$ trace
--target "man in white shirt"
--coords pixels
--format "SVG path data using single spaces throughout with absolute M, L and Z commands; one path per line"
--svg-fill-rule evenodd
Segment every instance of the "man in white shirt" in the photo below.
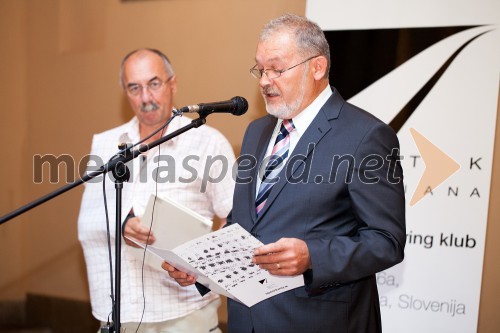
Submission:
M 150 195 L 156 193 L 171 199 L 210 219 L 217 215 L 223 222 L 231 208 L 234 184 L 230 171 L 235 159 L 231 146 L 221 133 L 207 125 L 186 132 L 152 149 L 129 163 L 131 179 L 124 183 L 122 209 L 124 226 L 123 233 L 140 241 L 154 244 L 155 236 L 140 222 Z M 182 288 L 159 267 L 146 266 L 130 252 L 131 242 L 125 239 L 126 245 L 122 245 L 121 291 L 121 326 L 132 332 L 139 326 L 139 332 L 218 332 L 217 309 L 220 303 L 218 296 L 214 294 L 202 298 L 194 286 L 190 288 Z M 168 121 L 172 114 L 173 97 L 176 92 L 176 78 L 169 60 L 162 52 L 152 49 L 139 49 L 128 54 L 123 60 L 121 66 L 121 82 L 135 116 L 128 123 L 94 136 L 91 151 L 91 158 L 106 163 L 117 151 L 117 144 L 121 142 L 135 143 L 146 138 Z M 108 322 L 112 311 L 108 246 L 102 188 L 102 175 L 85 185 L 78 224 L 79 238 L 83 248 L 87 266 L 93 315 L 102 322 Z M 113 181 L 106 175 L 106 190 L 110 227 L 111 244 L 114 245 L 115 193 Z M 145 141 L 149 143 L 190 123 L 189 119 L 177 117 L 166 128 Z M 176 223 L 168 220 L 154 223 Z

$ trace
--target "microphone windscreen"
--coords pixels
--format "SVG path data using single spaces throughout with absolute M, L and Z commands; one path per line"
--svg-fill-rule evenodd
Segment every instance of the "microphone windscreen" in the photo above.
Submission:
M 232 98 L 232 100 L 236 107 L 232 114 L 235 115 L 239 116 L 245 113 L 248 109 L 248 103 L 246 99 L 240 96 L 236 96 Z

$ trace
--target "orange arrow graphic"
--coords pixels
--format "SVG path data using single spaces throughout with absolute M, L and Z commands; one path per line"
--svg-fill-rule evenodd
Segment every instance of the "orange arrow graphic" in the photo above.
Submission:
M 411 127 L 410 131 L 425 164 L 425 169 L 410 202 L 410 206 L 414 205 L 424 197 L 429 192 L 429 188 L 434 189 L 442 183 L 453 174 L 460 169 L 460 165 L 453 159 L 433 144 L 421 134 Z

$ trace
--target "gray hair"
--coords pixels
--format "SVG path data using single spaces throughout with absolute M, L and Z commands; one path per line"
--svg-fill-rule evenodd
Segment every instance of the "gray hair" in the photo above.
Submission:
M 271 37 L 275 33 L 284 32 L 289 34 L 294 37 L 299 53 L 305 57 L 309 57 L 317 55 L 323 55 L 327 60 L 327 69 L 324 78 L 328 78 L 331 63 L 330 62 L 330 48 L 323 31 L 317 24 L 304 17 L 293 14 L 285 14 L 272 20 L 265 25 L 262 30 L 259 37 L 260 41 L 264 41 Z
M 132 55 L 141 51 L 148 51 L 157 55 L 161 58 L 164 63 L 166 72 L 170 79 L 174 74 L 173 68 L 170 61 L 166 55 L 160 51 L 156 49 L 148 48 L 140 48 L 142 49 L 137 49 L 129 53 L 122 59 L 120 67 L 120 85 L 124 85 L 123 79 L 124 65 L 125 63 Z

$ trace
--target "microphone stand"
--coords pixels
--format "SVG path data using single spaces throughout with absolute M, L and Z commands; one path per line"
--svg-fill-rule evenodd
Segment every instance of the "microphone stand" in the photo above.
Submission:
M 79 185 L 107 172 L 111 171 L 115 179 L 116 201 L 116 214 L 115 265 L 115 298 L 113 306 L 112 315 L 114 325 L 101 331 L 101 332 L 120 333 L 121 328 L 120 317 L 120 297 L 121 275 L 121 216 L 122 196 L 123 182 L 128 181 L 130 174 L 129 170 L 125 164 L 145 152 L 193 128 L 199 127 L 206 123 L 206 118 L 210 112 L 199 112 L 199 118 L 192 120 L 191 123 L 177 130 L 154 141 L 150 144 L 139 145 L 138 149 L 130 150 L 132 147 L 126 148 L 122 146 L 120 149 L 125 148 L 116 155 L 111 158 L 108 162 L 97 170 L 82 177 L 76 181 L 62 187 L 57 190 L 43 196 L 38 199 L 19 208 L 5 215 L 0 218 L 0 225 L 19 215 L 20 215 L 60 195 Z M 174 116 L 181 114 L 174 110 Z

